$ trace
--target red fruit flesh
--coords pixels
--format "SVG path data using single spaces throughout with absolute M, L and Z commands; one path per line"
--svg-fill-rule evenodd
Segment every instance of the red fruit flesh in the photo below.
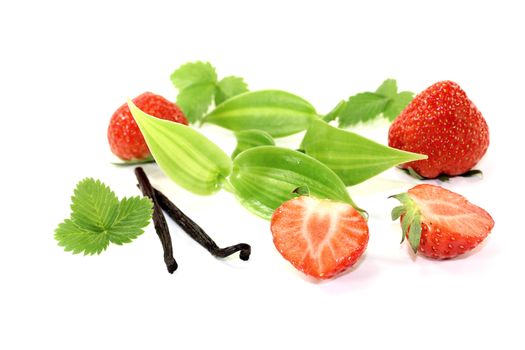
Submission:
M 450 81 L 442 81 L 431 86 L 419 94 L 414 99 L 391 125 L 389 132 L 389 146 L 407 151 L 426 154 L 428 159 L 403 164 L 404 168 L 412 167 L 417 173 L 426 178 L 434 178 L 442 174 L 453 176 L 463 174 L 476 165 L 486 152 L 489 144 L 489 132 L 487 124 L 481 113 L 470 100 L 458 84 Z
M 325 200 L 319 200 L 306 196 L 302 196 L 283 203 L 273 214 L 271 222 L 271 228 L 274 244 L 283 257 L 299 270 L 308 275 L 320 279 L 328 279 L 340 273 L 355 264 L 366 248 L 369 236 L 367 223 L 359 213 L 351 206 L 347 204 Z
M 424 184 L 416 186 L 408 191 L 409 196 L 421 212 L 421 222 L 422 230 L 418 253 L 434 259 L 444 259 L 456 257 L 476 247 L 488 236 L 494 225 L 492 217 L 483 209 L 471 203 L 463 196 L 438 186 Z
M 150 156 L 150 152 L 136 122 L 132 116 L 127 104 L 124 104 L 116 110 L 112 116 L 108 129 L 108 139 L 111 150 L 115 155 L 124 160 L 139 160 L 144 159 Z M 150 92 L 146 92 L 133 99 L 134 104 L 140 109 L 146 113 L 155 117 L 183 124 L 188 125 L 188 121 L 178 106 L 162 97 L 154 94 Z

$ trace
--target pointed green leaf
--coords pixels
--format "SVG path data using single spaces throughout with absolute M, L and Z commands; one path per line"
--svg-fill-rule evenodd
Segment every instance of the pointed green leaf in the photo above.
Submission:
M 235 158 L 230 181 L 236 195 L 242 204 L 257 215 L 266 219 L 270 218 L 274 210 L 284 202 L 297 196 L 294 192 L 297 188 L 306 186 L 312 196 L 345 202 L 355 206 L 343 183 L 336 174 L 320 162 L 309 156 L 290 149 L 271 146 L 262 146 L 247 150 Z
M 356 124 L 360 122 L 366 122 L 373 119 L 381 113 L 382 113 L 390 98 L 376 93 L 366 92 L 364 93 L 360 93 L 349 98 L 344 108 L 339 112 L 339 127 L 345 127 Z
M 248 149 L 261 146 L 271 145 L 275 145 L 273 138 L 267 132 L 260 130 L 243 130 L 235 133 L 237 140 L 237 147 L 233 152 L 231 156 L 232 159 L 242 152 Z
M 212 123 L 227 129 L 234 131 L 257 129 L 265 131 L 273 137 L 281 137 L 291 135 L 307 128 L 311 120 L 317 118 L 316 112 L 313 106 L 302 98 L 284 91 L 272 90 L 264 90 L 244 93 L 228 100 L 218 106 L 213 110 L 204 118 L 204 122 Z
M 386 79 L 376 91 L 376 93 L 389 98 L 394 98 L 397 94 L 397 83 L 395 79 Z
M 224 78 L 217 83 L 215 94 L 215 104 L 218 105 L 227 100 L 231 98 L 240 94 L 248 91 L 247 85 L 242 78 L 233 76 L 229 76 Z
M 403 151 L 385 146 L 351 132 L 335 128 L 320 120 L 315 120 L 308 129 L 302 143 L 302 147 L 308 155 L 312 156 L 326 165 L 342 178 L 345 185 L 349 186 L 357 184 L 366 180 L 396 165 L 415 160 L 426 159 L 427 156 Z
M 329 122 L 336 119 L 344 108 L 345 108 L 346 104 L 346 101 L 342 100 L 327 114 L 322 118 L 325 122 Z
M 156 118 L 145 113 L 136 107 L 133 102 L 128 101 L 129 108 L 138 125 L 155 160 L 164 173 L 179 185 L 191 192 L 204 195 L 213 193 L 219 190 L 225 178 L 230 174 L 232 164 L 231 160 L 221 149 L 200 133 L 188 126 Z
M 408 105 L 413 99 L 414 93 L 407 91 L 403 91 L 398 94 L 389 101 L 386 106 L 383 112 L 384 115 L 388 120 L 393 121 Z

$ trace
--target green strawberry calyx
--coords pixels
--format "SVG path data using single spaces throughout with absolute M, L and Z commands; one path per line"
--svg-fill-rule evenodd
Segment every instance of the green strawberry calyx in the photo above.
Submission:
M 407 193 L 396 194 L 388 198 L 394 198 L 400 201 L 401 205 L 394 208 L 391 213 L 392 219 L 394 221 L 401 217 L 402 235 L 401 243 L 403 243 L 406 236 L 414 253 L 416 254 L 420 243 L 422 227 L 421 226 L 421 212 L 419 208 Z

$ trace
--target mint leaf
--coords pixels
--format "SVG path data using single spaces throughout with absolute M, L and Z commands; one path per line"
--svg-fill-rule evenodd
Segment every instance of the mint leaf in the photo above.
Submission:
M 393 98 L 389 101 L 383 113 L 388 120 L 393 121 L 407 106 L 412 100 L 414 95 L 412 92 L 407 91 L 403 91 L 398 94 Z
M 393 98 L 397 95 L 397 84 L 396 80 L 392 79 L 386 79 L 376 91 L 377 94 L 381 95 L 386 97 Z
M 215 104 L 218 105 L 226 100 L 231 98 L 242 93 L 249 91 L 246 84 L 242 78 L 233 76 L 229 76 L 224 78 L 218 82 L 215 91 Z
M 360 122 L 366 122 L 371 120 L 380 114 L 384 109 L 390 98 L 371 92 L 364 92 L 350 97 L 345 106 L 340 112 L 338 118 L 340 127 L 344 127 L 356 124 Z
M 73 195 L 71 208 L 72 212 L 70 218 L 59 224 L 55 232 L 55 238 L 60 246 L 64 247 L 65 251 L 70 251 L 75 254 L 82 252 L 86 255 L 99 254 L 106 249 L 110 242 L 118 244 L 128 243 L 143 233 L 143 229 L 150 223 L 152 212 L 152 202 L 147 198 L 135 197 L 125 198 L 120 202 L 114 193 L 108 187 L 98 180 L 87 178 L 78 183 Z
M 193 123 L 199 120 L 208 109 L 212 101 L 217 82 L 217 75 L 215 69 L 210 63 L 198 62 L 188 63 L 181 66 L 171 74 L 171 79 L 172 83 L 179 91 L 176 102 L 183 111 L 190 122 Z

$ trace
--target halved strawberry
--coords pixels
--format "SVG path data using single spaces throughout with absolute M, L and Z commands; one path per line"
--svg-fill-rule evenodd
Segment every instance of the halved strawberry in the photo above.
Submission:
M 494 226 L 494 222 L 491 216 L 483 209 L 471 203 L 463 196 L 435 185 L 422 184 L 414 187 L 407 192 L 392 196 L 400 201 L 403 205 L 393 208 L 392 213 L 392 219 L 397 220 L 400 216 L 403 235 L 401 243 L 407 237 L 414 252 L 435 259 L 444 259 L 456 257 L 474 248 L 486 238 Z
M 271 226 L 274 244 L 283 257 L 299 270 L 310 276 L 321 279 L 327 279 L 345 270 L 356 262 L 366 249 L 369 237 L 368 226 L 363 217 L 349 204 L 325 200 L 321 200 L 306 196 L 300 196 L 284 203 L 276 209 L 272 217 Z

